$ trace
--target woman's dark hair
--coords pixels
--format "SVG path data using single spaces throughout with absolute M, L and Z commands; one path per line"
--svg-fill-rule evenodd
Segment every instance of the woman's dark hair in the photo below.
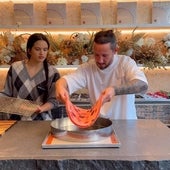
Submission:
M 31 35 L 30 36 L 27 41 L 26 52 L 27 50 L 27 56 L 30 60 L 31 57 L 29 53 L 29 49 L 30 51 L 34 45 L 34 43 L 40 40 L 42 40 L 46 42 L 48 46 L 48 50 L 50 48 L 50 44 L 48 39 L 44 34 L 40 33 L 35 33 Z M 43 63 L 45 72 L 46 80 L 45 85 L 45 89 L 43 99 L 44 104 L 47 100 L 48 96 L 48 73 L 49 75 L 48 64 L 47 59 L 45 59 Z
M 111 44 L 111 48 L 113 51 L 116 47 L 116 45 L 117 41 L 116 43 L 116 37 L 112 30 L 108 30 L 106 31 L 100 31 L 96 33 L 94 38 L 94 42 L 98 44 L 103 44 L 110 43 Z
M 35 33 L 31 35 L 30 36 L 27 41 L 26 52 L 27 50 L 27 56 L 30 60 L 31 55 L 30 57 L 29 50 L 31 49 L 33 49 L 31 48 L 35 45 L 33 44 L 39 40 L 43 40 L 47 43 L 48 47 L 49 50 L 50 44 L 47 38 L 44 34 L 40 33 Z

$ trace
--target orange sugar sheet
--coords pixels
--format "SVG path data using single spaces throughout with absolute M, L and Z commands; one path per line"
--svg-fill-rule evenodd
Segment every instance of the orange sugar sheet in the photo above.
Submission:
M 99 116 L 101 107 L 102 105 L 103 99 L 101 95 L 100 97 L 95 104 L 91 109 L 85 109 L 78 107 L 71 102 L 67 97 L 66 102 L 66 109 L 68 116 L 73 123 L 77 126 L 81 128 L 87 128 L 93 125 Z

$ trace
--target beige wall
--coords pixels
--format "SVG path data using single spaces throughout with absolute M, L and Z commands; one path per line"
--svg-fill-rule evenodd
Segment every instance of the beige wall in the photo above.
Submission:
M 144 72 L 147 78 L 149 84 L 149 88 L 148 91 L 151 92 L 155 92 L 161 90 L 169 91 L 170 93 L 170 68 L 166 69 L 168 70 L 160 69 L 148 70 L 144 70 Z
M 148 91 L 151 92 L 155 92 L 161 90 L 169 91 L 170 93 L 170 67 L 166 69 L 168 70 L 160 69 L 149 70 L 147 69 L 143 70 L 147 78 L 149 84 L 149 88 Z M 1 67 L 0 72 L 0 78 L 1 76 L 0 85 L 0 90 L 2 90 L 4 85 L 7 72 L 7 69 L 4 69 L 4 71 Z M 66 74 L 68 74 L 74 71 L 76 69 L 74 68 L 65 68 L 67 69 L 62 68 L 58 68 L 59 71 L 61 75 L 62 76 Z

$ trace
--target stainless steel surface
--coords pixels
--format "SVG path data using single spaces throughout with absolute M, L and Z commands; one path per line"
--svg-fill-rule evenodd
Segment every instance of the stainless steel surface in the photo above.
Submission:
M 105 138 L 103 137 L 107 137 L 112 134 L 113 131 L 112 122 L 111 120 L 105 118 L 99 117 L 96 121 L 92 126 L 88 128 L 82 129 L 74 125 L 69 118 L 66 117 L 66 118 L 57 119 L 51 122 L 51 133 L 58 138 L 63 139 L 61 140 L 80 142 L 88 142 L 95 141 Z
M 0 96 L 0 112 L 12 114 L 16 114 L 26 116 L 28 117 L 33 115 L 37 110 L 38 106 L 38 104 L 32 101 L 11 97 Z

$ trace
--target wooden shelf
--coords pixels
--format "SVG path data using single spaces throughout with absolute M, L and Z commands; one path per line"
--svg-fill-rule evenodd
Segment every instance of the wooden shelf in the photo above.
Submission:
M 8 30 L 13 31 L 25 31 L 23 32 L 30 31 L 53 31 L 57 32 L 60 31 L 62 32 L 69 31 L 73 32 L 78 31 L 97 31 L 103 29 L 114 29 L 127 30 L 131 30 L 135 28 L 137 28 L 141 30 L 146 30 L 146 31 L 151 29 L 154 30 L 164 29 L 170 31 L 170 24 L 165 25 L 157 24 L 123 24 L 119 25 L 115 24 L 116 25 L 62 25 L 58 26 L 52 25 L 22 25 L 18 26 L 16 25 L 12 25 L 4 26 L 6 25 L 0 26 L 0 31 L 4 31 Z

